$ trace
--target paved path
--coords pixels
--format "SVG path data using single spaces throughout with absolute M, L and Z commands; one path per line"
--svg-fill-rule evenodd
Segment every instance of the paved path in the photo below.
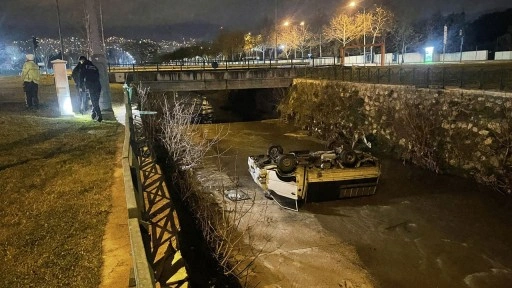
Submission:
M 102 274 L 101 288 L 108 288 L 127 287 L 129 282 L 131 262 L 130 243 L 128 227 L 127 212 L 124 187 L 122 164 L 121 162 L 124 137 L 120 137 L 119 141 L 116 144 L 117 150 L 116 165 L 114 173 L 114 184 L 111 189 L 112 193 L 112 207 L 105 230 L 105 234 L 103 240 L 103 252 L 104 264 Z M 124 106 L 114 107 L 114 113 L 118 121 L 124 125 Z

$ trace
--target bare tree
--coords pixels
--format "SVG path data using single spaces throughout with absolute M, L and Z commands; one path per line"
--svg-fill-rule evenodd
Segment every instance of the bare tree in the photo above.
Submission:
M 331 19 L 329 23 L 324 30 L 325 39 L 328 41 L 334 40 L 339 42 L 344 48 L 349 43 L 353 41 L 362 35 L 362 22 L 356 19 L 356 17 L 345 14 L 340 14 Z
M 169 152 L 176 165 L 185 171 L 199 165 L 211 147 L 217 143 L 222 137 L 220 133 L 215 137 L 210 139 L 203 135 L 196 125 L 198 109 L 194 106 L 198 104 L 188 102 L 184 99 L 178 99 L 175 94 L 172 103 L 165 97 L 162 104 L 163 110 L 163 114 L 161 122 L 162 138 L 164 144 Z
M 406 54 L 409 47 L 417 45 L 421 40 L 421 35 L 415 31 L 413 27 L 408 23 L 401 21 L 400 22 L 396 22 L 393 26 L 391 35 L 392 39 L 393 50 L 402 53 L 402 58 L 401 63 L 405 62 L 404 61 L 404 55 Z
M 371 12 L 371 20 L 369 28 L 372 35 L 372 44 L 375 44 L 376 38 L 380 36 L 382 37 L 381 41 L 383 41 L 385 34 L 392 30 L 394 21 L 394 15 L 391 11 L 381 7 L 376 7 L 376 9 Z
M 239 59 L 244 50 L 244 33 L 239 31 L 222 31 L 215 40 L 214 44 L 215 50 L 221 52 L 225 59 L 230 59 L 233 61 Z
M 248 56 L 252 56 L 253 52 L 262 52 L 262 58 L 264 58 L 264 54 L 266 47 L 264 44 L 263 38 L 262 34 L 254 35 L 250 32 L 244 35 L 244 51 L 247 57 Z
M 310 31 L 310 27 L 305 22 L 301 22 L 299 27 L 298 30 L 298 37 L 299 37 L 298 41 L 299 45 L 298 48 L 301 53 L 301 57 L 304 58 L 304 54 L 306 50 L 309 46 L 310 50 L 312 45 L 313 45 L 314 39 L 312 32 Z
M 277 32 L 280 46 L 281 47 L 286 58 L 288 59 L 292 51 L 298 47 L 298 36 L 297 31 L 294 26 L 292 26 L 288 24 L 285 24 L 280 26 Z
M 224 270 L 225 275 L 235 275 L 239 280 L 247 279 L 255 260 L 261 253 L 270 239 L 262 239 L 253 235 L 253 231 L 271 229 L 270 220 L 267 214 L 265 205 L 258 205 L 257 211 L 253 211 L 255 204 L 255 195 L 251 196 L 243 193 L 238 184 L 238 177 L 228 177 L 221 160 L 227 156 L 228 149 L 221 149 L 219 143 L 228 132 L 223 130 L 220 125 L 196 125 L 194 119 L 197 113 L 193 103 L 180 98 L 175 93 L 170 100 L 165 95 L 149 99 L 149 90 L 139 85 L 138 92 L 142 106 L 146 109 L 161 109 L 157 114 L 160 118 L 152 123 L 160 127 L 160 138 L 166 148 L 173 163 L 178 169 L 173 175 L 173 183 L 178 183 L 179 188 L 178 192 L 193 212 L 205 239 L 212 250 L 214 257 Z M 235 201 L 227 201 L 228 194 L 234 194 Z M 214 161 L 202 161 L 208 157 Z M 144 129 L 153 130 L 150 126 Z M 202 174 L 196 171 L 207 171 Z M 200 165 L 202 170 L 197 169 Z

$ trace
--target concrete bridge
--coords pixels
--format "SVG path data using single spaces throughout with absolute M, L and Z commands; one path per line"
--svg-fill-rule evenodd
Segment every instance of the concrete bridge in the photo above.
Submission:
M 164 71 L 139 72 L 121 73 L 113 73 L 117 82 L 129 82 L 142 83 L 143 87 L 148 87 L 153 91 L 190 91 L 213 90 L 261 89 L 266 88 L 281 88 L 290 87 L 294 78 L 296 77 L 296 72 L 294 68 L 281 68 L 267 69 L 258 68 L 254 69 L 226 70 L 209 69 L 205 70 Z

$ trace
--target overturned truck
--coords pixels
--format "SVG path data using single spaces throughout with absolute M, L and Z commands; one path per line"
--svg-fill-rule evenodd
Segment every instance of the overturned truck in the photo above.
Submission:
M 264 190 L 267 197 L 272 198 L 282 207 L 298 211 L 299 205 L 303 203 L 324 201 L 354 197 L 367 196 L 375 194 L 380 175 L 380 165 L 378 159 L 369 153 L 360 150 L 348 149 L 341 147 L 329 147 L 333 149 L 325 151 L 291 151 L 283 154 L 283 148 L 277 144 L 269 147 L 267 154 L 248 156 L 249 171 L 254 181 Z

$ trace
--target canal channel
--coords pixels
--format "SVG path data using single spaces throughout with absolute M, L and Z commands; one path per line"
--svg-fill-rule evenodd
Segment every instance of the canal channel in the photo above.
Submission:
M 232 179 L 237 179 L 238 188 L 255 197 L 257 206 L 263 207 L 271 220 L 272 232 L 262 232 L 270 241 L 263 249 L 257 261 L 255 272 L 261 287 L 381 287 L 385 288 L 412 287 L 512 287 L 512 228 L 512 205 L 509 198 L 467 179 L 446 175 L 438 175 L 384 155 L 377 155 L 381 161 L 382 174 L 376 194 L 372 196 L 334 201 L 303 204 L 298 212 L 286 210 L 270 199 L 265 198 L 260 188 L 255 184 L 247 171 L 247 157 L 251 155 L 264 154 L 271 144 L 280 144 L 286 151 L 297 150 L 323 150 L 326 143 L 311 137 L 307 133 L 277 119 L 260 120 L 245 122 L 238 116 L 229 117 L 226 108 L 223 116 L 216 117 L 218 123 L 201 125 L 204 130 L 217 131 L 229 131 L 219 144 L 219 149 L 227 152 L 221 159 L 226 174 Z M 219 106 L 214 104 L 214 109 L 219 110 Z M 208 99 L 215 104 L 215 98 Z

